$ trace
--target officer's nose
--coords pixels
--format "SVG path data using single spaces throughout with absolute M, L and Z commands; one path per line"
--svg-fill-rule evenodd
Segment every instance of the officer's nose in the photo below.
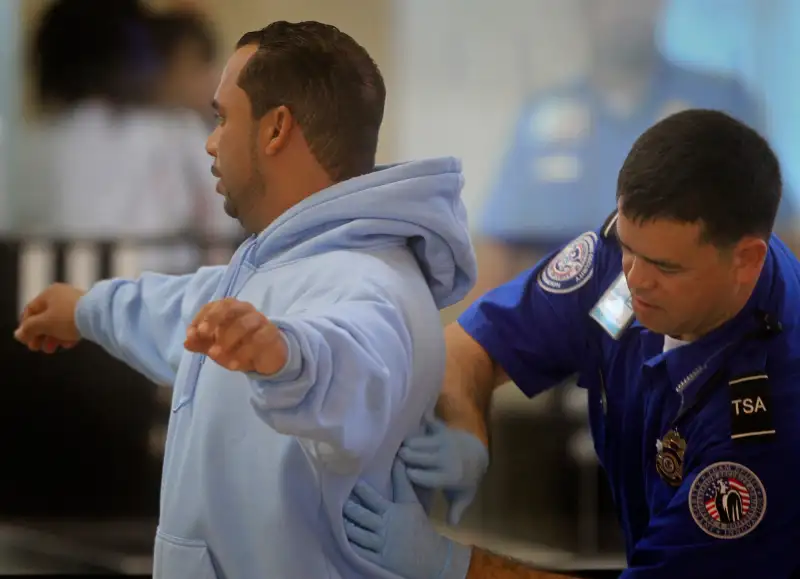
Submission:
M 654 266 L 648 263 L 643 259 L 632 256 L 628 256 L 623 261 L 623 268 L 629 289 L 633 292 L 651 290 L 656 286 L 655 275 L 654 277 L 655 270 Z

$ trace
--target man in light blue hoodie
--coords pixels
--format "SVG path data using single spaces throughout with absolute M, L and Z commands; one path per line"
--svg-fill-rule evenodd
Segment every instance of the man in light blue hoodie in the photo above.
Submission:
M 94 341 L 155 381 L 174 383 L 173 405 L 165 456 L 159 529 L 156 536 L 154 577 L 165 579 L 340 579 L 395 576 L 355 557 L 343 532 L 342 508 L 357 480 L 362 479 L 391 496 L 390 468 L 403 438 L 420 431 L 423 415 L 433 408 L 443 378 L 445 351 L 438 310 L 461 299 L 473 284 L 476 268 L 460 194 L 463 181 L 459 162 L 446 158 L 375 168 L 374 161 L 385 96 L 382 76 L 365 50 L 334 27 L 312 22 L 278 22 L 243 37 L 226 67 L 214 100 L 220 122 L 206 144 L 227 210 L 251 234 L 226 267 L 210 267 L 182 277 L 146 274 L 135 280 L 114 279 L 98 283 L 86 293 L 64 285 L 53 285 L 29 304 L 15 337 L 33 349 L 51 352 L 83 338 Z

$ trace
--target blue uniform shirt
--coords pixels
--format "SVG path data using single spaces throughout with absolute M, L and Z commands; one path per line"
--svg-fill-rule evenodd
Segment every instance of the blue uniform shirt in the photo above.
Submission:
M 634 322 L 615 340 L 590 314 L 616 282 L 621 282 L 621 252 L 613 236 L 613 225 L 580 236 L 559 253 L 486 295 L 461 316 L 459 323 L 530 397 L 577 373 L 579 385 L 588 390 L 591 426 L 597 455 L 609 479 L 624 533 L 629 567 L 622 578 L 728 577 L 781 579 L 800 569 L 800 495 L 797 491 L 800 461 L 800 265 L 776 236 L 771 239 L 765 266 L 751 300 L 737 317 L 698 341 L 664 352 L 665 339 Z M 686 444 L 683 450 L 662 442 L 670 431 Z
M 515 129 L 511 146 L 503 159 L 499 175 L 489 194 L 478 224 L 479 234 L 503 242 L 549 250 L 559 247 L 582 232 L 594 228 L 607 214 L 607 207 L 614 205 L 617 174 L 634 141 L 656 121 L 681 110 L 691 108 L 711 108 L 725 111 L 752 127 L 759 127 L 758 108 L 738 82 L 721 77 L 693 72 L 661 61 L 653 74 L 649 93 L 637 110 L 626 118 L 612 114 L 585 80 L 565 87 L 549 91 L 524 107 Z

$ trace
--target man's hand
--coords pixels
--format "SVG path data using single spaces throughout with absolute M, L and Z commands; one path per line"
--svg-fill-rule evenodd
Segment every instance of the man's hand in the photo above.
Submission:
M 204 354 L 221 366 L 233 371 L 254 372 L 268 376 L 277 372 L 285 366 L 288 356 L 287 346 L 278 328 L 251 304 L 231 298 L 226 298 L 220 301 L 212 302 L 203 307 L 187 330 L 187 337 L 184 345 L 188 351 Z
M 408 477 L 416 486 L 431 489 L 442 489 L 449 503 L 447 518 L 449 524 L 456 525 L 466 509 L 474 498 L 479 484 L 489 464 L 488 450 L 481 440 L 470 433 L 463 430 L 450 428 L 439 419 L 426 423 L 424 433 L 405 440 L 398 453 L 408 469 Z
M 14 334 L 15 338 L 33 351 L 43 351 L 47 353 L 53 353 L 59 348 L 68 349 L 74 347 L 81 338 L 75 322 L 75 313 L 79 299 L 83 296 L 85 292 L 68 285 L 59 283 L 50 286 L 30 302 L 24 309 L 19 326 Z

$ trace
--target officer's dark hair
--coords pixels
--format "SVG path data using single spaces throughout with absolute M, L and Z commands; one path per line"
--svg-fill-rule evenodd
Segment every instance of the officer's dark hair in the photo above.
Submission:
M 347 35 L 333 26 L 312 21 L 293 23 L 279 20 L 260 30 L 246 33 L 237 44 L 237 48 L 257 44 L 258 49 L 241 72 L 237 83 L 250 98 L 254 118 L 259 119 L 272 109 L 282 105 L 291 110 L 314 156 L 334 181 L 342 181 L 374 170 L 379 131 L 383 117 L 386 91 L 383 78 L 376 64 L 364 48 Z
M 625 161 L 618 177 L 617 198 L 621 212 L 629 219 L 641 223 L 661 219 L 669 219 L 685 223 L 700 223 L 702 227 L 702 240 L 721 247 L 729 247 L 746 236 L 757 236 L 767 239 L 772 231 L 782 194 L 782 178 L 778 160 L 766 140 L 750 127 L 719 111 L 695 109 L 681 112 L 665 118 L 643 133 L 635 143 Z

